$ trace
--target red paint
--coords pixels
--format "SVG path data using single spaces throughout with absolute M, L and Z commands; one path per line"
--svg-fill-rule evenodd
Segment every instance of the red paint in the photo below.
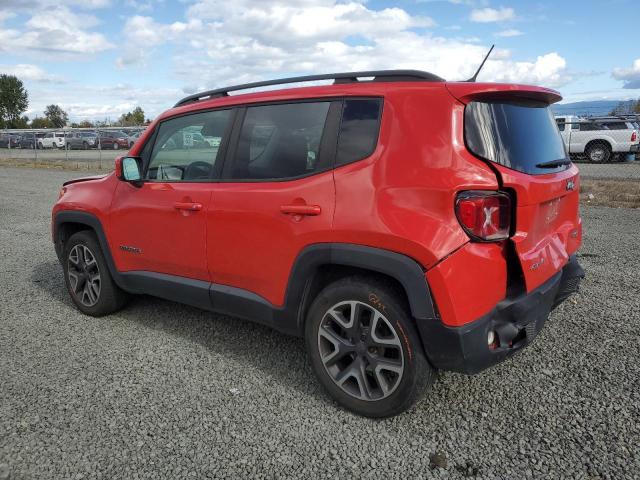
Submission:
M 103 224 L 118 271 L 147 270 L 219 283 L 243 289 L 265 298 L 274 305 L 282 305 L 293 262 L 304 247 L 317 243 L 340 242 L 371 246 L 405 254 L 422 264 L 443 323 L 454 326 L 466 324 L 489 312 L 506 294 L 507 273 L 506 244 L 513 241 L 525 276 L 527 290 L 532 290 L 558 271 L 581 244 L 581 224 L 578 212 L 578 169 L 574 166 L 562 173 L 532 177 L 494 164 L 501 178 L 502 187 L 492 168 L 466 150 L 463 132 L 464 103 L 473 98 L 502 98 L 515 95 L 553 102 L 561 97 L 553 90 L 527 86 L 472 83 L 381 82 L 310 87 L 236 95 L 197 102 L 169 110 L 156 119 L 131 149 L 131 155 L 138 155 L 160 121 L 169 117 L 214 108 L 260 102 L 348 96 L 383 96 L 384 108 L 377 148 L 369 158 L 330 171 L 294 181 L 266 182 L 177 183 L 146 182 L 140 188 L 118 180 L 114 174 L 94 181 L 71 184 L 53 209 L 76 209 L 94 213 Z M 513 238 L 502 242 L 473 244 L 454 213 L 458 192 L 469 190 L 498 191 L 511 191 L 514 215 Z M 120 246 L 140 248 L 141 254 L 120 250 Z M 574 190 L 567 190 L 567 180 L 574 181 Z

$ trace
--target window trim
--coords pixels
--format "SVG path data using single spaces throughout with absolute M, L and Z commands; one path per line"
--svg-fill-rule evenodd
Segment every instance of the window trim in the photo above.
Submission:
M 335 168 L 335 156 L 337 149 L 337 135 L 341 118 L 344 97 L 297 98 L 295 99 L 270 101 L 245 104 L 239 107 L 240 111 L 237 116 L 232 136 L 220 179 L 220 183 L 274 183 L 294 181 L 327 172 Z M 263 178 L 259 179 L 245 179 L 231 178 L 235 161 L 235 155 L 239 146 L 240 136 L 248 108 L 266 106 L 300 104 L 304 103 L 330 103 L 320 141 L 319 156 L 318 164 L 323 167 L 304 174 L 292 177 Z
M 156 124 L 153 132 L 142 147 L 140 157 L 143 163 L 142 174 L 142 178 L 144 182 L 155 183 L 217 183 L 220 179 L 223 166 L 225 162 L 230 138 L 233 133 L 238 113 L 238 107 L 232 106 L 230 107 L 204 109 L 190 112 L 180 115 L 175 115 L 164 119 Z M 153 179 L 146 178 L 152 154 L 160 127 L 165 123 L 176 119 L 198 114 L 215 112 L 217 111 L 230 111 L 230 117 L 221 141 L 216 159 L 209 177 L 204 179 L 195 179 L 188 181 L 181 180 Z M 149 146 L 149 150 L 145 151 Z

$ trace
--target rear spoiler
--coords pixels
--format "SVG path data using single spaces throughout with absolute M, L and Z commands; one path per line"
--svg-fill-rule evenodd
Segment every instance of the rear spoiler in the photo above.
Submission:
M 490 100 L 525 99 L 546 102 L 544 103 L 552 104 L 562 100 L 561 94 L 555 90 L 542 87 L 516 84 L 484 83 L 456 82 L 447 82 L 445 85 L 451 95 L 463 103 L 468 103 L 473 100 Z

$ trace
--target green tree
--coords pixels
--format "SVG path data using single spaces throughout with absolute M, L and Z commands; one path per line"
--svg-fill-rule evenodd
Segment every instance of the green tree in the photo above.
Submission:
M 48 118 L 36 117 L 31 122 L 31 128 L 41 129 L 44 128 L 52 128 L 53 126 L 49 120 Z
M 79 127 L 82 128 L 92 128 L 95 126 L 88 120 L 84 120 L 79 123 Z
M 121 115 L 119 122 L 121 126 L 138 126 L 143 125 L 145 121 L 144 112 L 140 107 L 136 107 L 133 111 L 125 114 Z
M 634 113 L 639 113 L 640 115 L 640 98 L 639 100 L 635 102 L 634 109 L 633 108 Z
M 29 118 L 25 115 L 23 115 L 23 116 L 14 120 L 9 120 L 11 121 L 7 122 L 7 128 L 21 129 L 25 129 L 29 127 Z
M 21 114 L 28 108 L 28 94 L 24 87 L 23 83 L 17 77 L 12 75 L 0 74 L 0 127 L 5 128 L 9 122 L 19 121 Z
M 68 114 L 58 105 L 53 104 L 47 106 L 44 113 L 46 117 L 52 125 L 56 128 L 62 128 L 67 124 L 68 120 Z

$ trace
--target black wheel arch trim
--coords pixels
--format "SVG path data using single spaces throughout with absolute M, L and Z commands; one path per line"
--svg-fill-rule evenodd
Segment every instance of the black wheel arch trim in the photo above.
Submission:
M 341 243 L 324 243 L 307 246 L 297 257 L 291 270 L 285 301 L 285 308 L 290 309 L 302 307 L 305 292 L 310 282 L 320 267 L 334 265 L 352 267 L 386 275 L 397 280 L 405 290 L 413 318 L 420 320 L 436 319 L 435 310 L 424 270 L 416 261 L 405 255 L 387 250 L 362 245 Z M 296 320 L 299 329 L 302 328 L 302 312 L 298 311 Z
M 87 212 L 71 210 L 63 210 L 57 212 L 53 220 L 53 229 L 52 233 L 54 245 L 58 258 L 61 259 L 63 251 L 62 239 L 60 237 L 62 225 L 68 223 L 85 225 L 95 232 L 97 237 L 111 275 L 118 286 L 122 288 L 120 276 L 115 266 L 109 245 L 101 223 L 97 216 Z

